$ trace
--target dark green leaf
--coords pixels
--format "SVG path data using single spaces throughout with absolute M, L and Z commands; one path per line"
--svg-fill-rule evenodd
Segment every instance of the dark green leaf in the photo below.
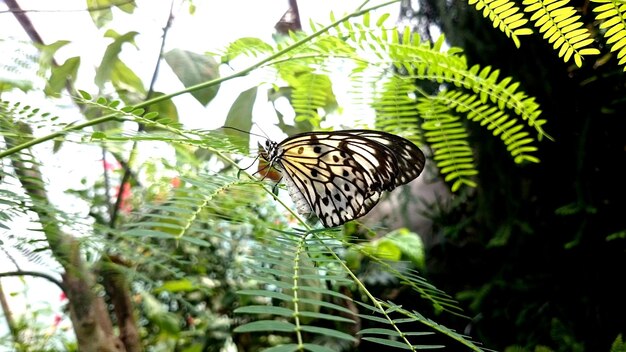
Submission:
M 286 301 L 292 300 L 294 298 L 292 297 L 279 292 L 260 290 L 240 290 L 236 293 L 243 295 L 253 295 L 257 296 L 264 297 L 274 298 Z
M 334 321 L 339 321 L 349 323 L 355 323 L 355 321 L 338 315 L 334 315 L 330 314 L 314 312 L 304 311 L 300 311 L 299 314 L 304 317 L 307 317 L 319 319 L 324 319 Z
M 249 332 L 259 332 L 274 331 L 291 332 L 295 331 L 296 326 L 291 323 L 281 321 L 269 320 L 262 320 L 249 323 L 242 325 L 234 329 L 234 332 L 238 333 Z
M 78 90 L 79 93 L 83 99 L 88 100 L 92 100 L 92 96 L 87 92 L 82 90 Z
M 219 78 L 219 71 L 218 63 L 211 57 L 179 49 L 175 49 L 168 52 L 164 55 L 165 60 L 186 88 L 192 87 L 192 86 Z M 197 90 L 191 92 L 192 96 L 203 105 L 207 105 L 216 95 L 219 89 L 219 85 L 213 85 L 213 86 Z
M 336 330 L 325 328 L 315 326 L 305 325 L 301 325 L 300 327 L 302 331 L 306 331 L 308 332 L 320 334 L 333 337 L 340 339 L 351 341 L 356 341 L 356 338 L 350 335 Z
M 315 352 L 336 352 L 336 350 L 331 349 L 327 347 L 319 345 L 309 344 L 305 343 L 304 345 L 303 343 L 304 350 Z
M 169 98 L 168 100 L 164 100 L 157 103 L 149 106 L 149 113 L 158 112 L 158 116 L 162 118 L 166 118 L 170 121 L 174 122 L 178 122 L 179 118 L 176 106 Z M 165 94 L 160 92 L 156 92 L 151 96 L 154 98 L 164 95 Z M 155 129 L 149 126 L 145 128 L 148 132 Z M 148 118 L 147 115 L 143 117 Z
M 412 350 L 413 348 L 412 346 L 408 345 L 404 342 L 385 339 L 372 337 L 363 337 L 363 340 L 365 340 L 376 343 L 396 348 L 404 349 L 408 350 Z
M 262 350 L 264 352 L 289 352 L 298 351 L 298 345 L 296 344 L 284 344 L 286 345 L 281 345 Z
M 194 237 L 187 236 L 183 236 L 178 239 L 182 242 L 187 242 L 202 247 L 211 247 L 211 243 L 210 243 L 207 241 Z
M 252 125 L 252 111 L 256 99 L 258 87 L 254 87 L 242 92 L 237 98 L 230 109 L 224 124 L 226 126 L 233 127 L 243 131 L 250 132 Z M 249 146 L 249 139 L 250 135 L 229 129 L 224 129 L 224 133 L 245 140 L 244 145 Z
M 294 313 L 294 311 L 290 309 L 282 307 L 270 306 L 252 305 L 238 308 L 233 311 L 236 313 L 259 314 L 279 315 L 280 316 L 291 317 Z
M 361 335 L 370 334 L 377 334 L 389 336 L 400 336 L 400 334 L 395 330 L 380 328 L 367 328 L 369 329 L 364 329 L 356 333 Z M 401 333 L 407 336 L 417 336 L 432 335 L 435 333 L 433 332 L 403 332 Z

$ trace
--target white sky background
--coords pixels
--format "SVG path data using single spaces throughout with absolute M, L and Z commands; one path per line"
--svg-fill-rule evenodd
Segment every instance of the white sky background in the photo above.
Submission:
M 201 53 L 218 51 L 234 40 L 243 37 L 258 37 L 271 43 L 274 26 L 288 8 L 287 0 L 268 0 L 210 1 L 194 0 L 197 9 L 194 15 L 188 14 L 188 4 L 176 0 L 174 21 L 168 32 L 165 53 L 175 47 Z M 93 80 L 104 51 L 111 40 L 103 37 L 104 30 L 97 29 L 85 9 L 85 0 L 19 0 L 20 6 L 26 10 L 39 10 L 27 14 L 47 45 L 61 39 L 72 42 L 60 49 L 55 57 L 60 64 L 72 56 L 80 56 L 82 61 L 75 88 L 97 93 Z M 109 27 L 121 34 L 131 31 L 140 32 L 135 38 L 138 49 L 126 43 L 121 58 L 148 85 L 154 70 L 163 31 L 169 13 L 170 1 L 160 0 L 138 0 L 135 14 L 128 15 L 114 8 L 114 21 Z M 100 148 L 89 149 L 66 143 L 60 153 L 43 158 L 50 196 L 71 209 L 74 201 L 63 193 L 65 189 L 76 188 L 83 177 L 92 178 L 99 177 L 102 171 Z M 174 98 L 181 122 L 190 128 L 212 129 L 222 125 L 232 103 L 242 90 L 252 85 L 244 78 L 222 84 L 217 97 L 205 108 L 188 94 Z M 16 315 L 29 304 L 34 308 L 52 307 L 50 315 L 42 318 L 51 325 L 55 313 L 60 311 L 59 289 L 42 279 L 25 278 L 26 288 L 19 278 L 2 278 L 2 285 Z M 363 0 L 298 0 L 303 28 L 307 31 L 310 17 L 317 23 L 328 24 L 331 10 L 339 17 L 360 5 Z M 1 95 L 3 99 L 28 103 L 61 116 L 68 121 L 81 120 L 68 97 L 58 100 L 46 100 L 41 91 L 26 93 L 16 92 Z M 0 39 L 30 41 L 11 13 L 1 12 L 0 17 Z M 184 88 L 163 61 L 155 88 L 159 92 L 170 93 Z M 22 270 L 48 271 L 56 276 L 54 269 L 30 264 L 25 258 L 16 256 Z M 373 18 L 384 12 L 392 14 L 389 21 L 393 21 L 399 12 L 399 3 L 378 11 Z M 13 264 L 0 251 L 0 271 L 16 270 Z M 275 117 L 273 110 L 267 105 L 255 109 L 255 114 Z M 0 319 L 0 337 L 7 333 L 4 319 Z M 6 234 L 0 228 L 0 238 L 5 241 L 4 247 L 10 247 L 12 242 L 5 240 Z M 10 53 L 0 52 L 0 61 L 11 60 Z M 272 138 L 281 139 L 268 129 L 263 125 Z M 0 1 L 0 11 L 6 11 L 6 5 Z M 233 72 L 223 67 L 222 76 Z M 84 208 L 81 203 L 74 210 Z M 378 0 L 367 5 L 383 2 Z M 70 324 L 66 318 L 63 324 Z

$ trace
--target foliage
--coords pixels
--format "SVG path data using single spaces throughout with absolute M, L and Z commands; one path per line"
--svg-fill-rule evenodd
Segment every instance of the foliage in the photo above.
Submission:
M 90 270 L 102 280 L 96 289 L 114 300 L 105 279 L 115 277 L 114 284 L 126 283 L 132 295 L 142 346 L 157 350 L 197 350 L 237 346 L 240 350 L 293 351 L 330 351 L 381 348 L 414 350 L 448 348 L 481 351 L 483 345 L 456 331 L 469 321 L 454 298 L 437 288 L 416 271 L 424 269 L 423 250 L 412 234 L 346 225 L 342 231 L 319 229 L 295 214 L 283 194 L 241 167 L 250 152 L 250 137 L 223 130 L 192 129 L 181 124 L 172 97 L 188 92 L 204 106 L 214 99 L 222 83 L 260 71 L 271 85 L 272 98 L 287 97 L 296 119 L 291 127 L 277 110 L 279 125 L 286 132 L 326 128 L 342 118 L 334 78 L 340 74 L 349 78 L 351 105 L 376 111 L 374 119 L 355 123 L 403 135 L 432 152 L 432 159 L 452 191 L 464 197 L 484 181 L 475 151 L 492 146 L 515 164 L 539 163 L 538 141 L 548 136 L 543 128 L 546 122 L 536 98 L 523 91 L 520 82 L 490 65 L 468 64 L 469 59 L 459 47 L 446 48 L 444 35 L 431 43 L 407 27 L 401 30 L 387 24 L 388 13 L 373 20 L 371 12 L 385 4 L 360 9 L 325 25 L 311 23 L 313 34 L 293 33 L 274 44 L 254 38 L 241 38 L 220 51 L 217 59 L 180 50 L 161 55 L 187 89 L 166 94 L 147 87 L 121 58 L 122 47 L 134 44 L 135 31 L 120 34 L 109 28 L 104 35 L 112 40 L 95 75 L 96 92 L 71 92 L 73 101 L 85 118 L 82 122 L 65 122 L 41 113 L 39 108 L 12 101 L 0 102 L 0 129 L 6 149 L 2 150 L 0 229 L 11 234 L 22 229 L 10 226 L 11 221 L 27 214 L 36 214 L 29 224 L 41 227 L 43 232 L 72 233 Z M 73 146 L 102 148 L 103 177 L 70 191 L 90 211 L 77 214 L 56 206 L 46 198 L 46 184 L 37 173 L 23 173 L 42 166 L 33 150 L 44 147 L 54 151 Z M 564 1 L 525 2 L 525 11 L 566 62 L 571 58 L 581 67 L 583 56 L 597 53 L 573 8 Z M 512 1 L 476 1 L 476 7 L 519 46 L 519 36 L 530 34 L 523 15 Z M 253 125 L 253 104 L 260 89 L 255 85 L 240 94 L 226 119 L 228 125 L 249 132 Z M 60 65 L 48 65 L 46 94 L 56 97 L 77 74 L 81 58 L 75 57 Z M 473 308 L 487 306 L 489 292 L 510 289 L 499 277 L 481 287 L 454 291 Z M 555 317 L 548 329 L 563 346 L 578 348 L 583 344 L 569 338 L 568 325 Z M 72 259 L 57 250 L 66 243 L 49 238 L 29 253 L 49 252 L 65 266 Z M 611 27 L 606 35 L 620 59 L 624 57 L 621 27 Z M 608 19 L 601 29 L 616 25 L 621 8 L 602 7 L 597 20 Z M 487 246 L 506 246 L 514 229 L 497 229 Z M 110 20 L 111 11 L 91 15 L 95 25 L 104 29 Z M 138 147 L 153 147 L 158 152 L 144 160 L 137 160 Z M 2 82 L 2 89 L 30 89 L 29 84 Z M 219 76 L 218 63 L 235 68 L 234 74 Z M 576 204 L 570 215 L 594 209 Z M 49 56 L 66 43 L 58 42 L 46 49 Z M 134 5 L 114 5 L 131 14 Z M 115 158 L 121 166 L 107 166 L 107 158 Z M 121 327 L 123 323 L 115 310 L 109 312 Z M 521 219 L 513 228 L 526 229 Z M 615 349 L 621 348 L 621 339 L 616 339 Z

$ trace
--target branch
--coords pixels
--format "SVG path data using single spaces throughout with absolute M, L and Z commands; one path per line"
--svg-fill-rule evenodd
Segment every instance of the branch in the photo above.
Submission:
M 61 281 L 48 274 L 40 272 L 30 271 L 26 271 L 18 270 L 20 271 L 4 272 L 0 272 L 0 277 L 23 276 L 30 276 L 43 278 L 53 283 L 59 287 L 63 292 L 66 292 L 66 289 Z
M 9 306 L 4 293 L 1 282 L 0 283 L 0 306 L 6 322 L 14 342 L 16 345 L 21 343 L 20 337 L 19 330 L 16 326 L 13 316 L 12 312 Z
M 26 9 L 26 10 L 19 8 L 15 9 L 10 7 L 9 11 L 0 11 L 0 13 L 12 13 L 16 14 L 33 13 L 59 13 L 82 12 L 94 12 L 99 11 L 108 10 L 114 7 L 117 7 L 136 2 L 133 0 L 126 0 L 118 3 L 114 3 L 107 5 L 89 7 L 82 9 L 56 10 L 48 10 Z M 9 1 L 5 1 L 5 2 L 9 3 Z
M 16 0 L 5 0 L 5 2 L 9 8 L 9 11 L 12 12 L 15 17 L 29 37 L 33 42 L 39 45 L 45 45 L 43 40 L 39 33 L 34 27 L 32 23 L 24 11 L 20 7 Z M 66 80 L 65 87 L 71 95 L 74 90 L 72 81 L 68 78 Z M 51 58 L 52 65 L 57 66 L 59 65 L 54 58 Z

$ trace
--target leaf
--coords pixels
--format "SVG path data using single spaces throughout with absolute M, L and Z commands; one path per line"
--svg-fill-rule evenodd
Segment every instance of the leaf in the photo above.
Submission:
M 296 351 L 300 350 L 298 344 L 284 344 L 286 345 L 281 345 L 262 350 L 264 352 L 290 352 Z
M 424 245 L 421 237 L 417 234 L 406 229 L 400 229 L 390 233 L 383 238 L 382 241 L 386 241 L 394 244 L 399 249 L 401 253 L 407 257 L 419 268 L 425 268 L 425 256 Z
M 59 97 L 60 93 L 65 87 L 68 79 L 75 80 L 80 63 L 80 57 L 73 57 L 68 59 L 61 65 L 57 67 L 53 67 L 50 77 L 46 83 L 44 91 L 47 96 Z
M 279 316 L 290 317 L 294 315 L 294 311 L 290 309 L 282 307 L 270 306 L 254 305 L 250 305 L 252 306 L 247 306 L 238 308 L 234 310 L 234 313 L 238 313 L 245 314 L 243 313 L 254 314 L 260 314 L 275 315 Z
M 41 66 L 39 70 L 38 74 L 43 74 L 48 68 L 52 66 L 53 59 L 56 52 L 62 47 L 70 43 L 69 41 L 65 40 L 60 40 L 53 43 L 46 45 L 37 45 L 40 51 L 40 55 L 39 60 Z
M 179 117 L 176 105 L 169 98 L 168 100 L 163 100 L 157 103 L 150 105 L 149 108 L 150 113 L 154 112 L 158 113 L 158 118 L 166 118 L 170 121 L 175 122 L 179 122 Z M 151 131 L 158 130 L 158 128 L 154 126 L 148 125 L 145 127 L 146 131 Z M 154 98 L 159 97 L 165 95 L 164 93 L 160 92 L 156 92 L 151 96 Z
M 86 0 L 88 9 L 93 9 L 93 10 L 88 11 L 96 27 L 101 28 L 112 20 L 111 0 Z
M 291 332 L 295 331 L 296 327 L 291 323 L 282 321 L 266 320 L 258 321 L 247 323 L 236 328 L 233 331 L 237 333 L 252 332 L 280 331 L 285 332 Z
M 336 352 L 336 350 L 331 349 L 327 347 L 320 345 L 309 344 L 305 343 L 304 345 L 303 343 L 304 350 L 310 351 L 313 352 Z
M 175 293 L 178 292 L 187 292 L 196 290 L 197 288 L 194 283 L 187 279 L 182 279 L 180 280 L 175 280 L 165 281 L 161 286 L 154 289 L 154 293 L 158 293 L 166 291 Z
M 350 335 L 336 330 L 325 328 L 315 326 L 305 325 L 301 325 L 300 328 L 303 331 L 334 337 L 340 339 L 351 341 L 353 342 L 356 341 L 356 338 Z
M 218 63 L 211 57 L 180 49 L 173 49 L 164 55 L 165 60 L 185 87 L 188 88 L 198 84 L 214 80 L 219 77 Z M 219 89 L 219 85 L 212 85 L 212 86 L 201 89 L 191 91 L 192 96 L 202 104 L 206 106 L 216 95 Z
M 253 108 L 257 95 L 258 88 L 255 86 L 244 91 L 239 95 L 232 105 L 229 111 L 226 119 L 224 125 L 230 127 L 236 128 L 242 131 L 249 132 L 252 127 L 252 114 Z M 249 146 L 250 135 L 248 134 L 225 128 L 224 133 L 242 140 L 242 145 Z
M 403 342 L 385 339 L 372 337 L 363 337 L 363 340 L 365 340 L 376 343 L 388 346 L 395 348 L 410 350 L 413 350 L 412 346 L 408 345 L 407 344 Z
M 105 83 L 111 79 L 111 76 L 116 64 L 119 60 L 118 56 L 121 51 L 123 44 L 128 42 L 133 43 L 135 36 L 139 33 L 132 31 L 122 35 L 118 35 L 115 31 L 109 30 L 104 36 L 115 38 L 113 42 L 107 46 L 101 62 L 96 71 L 94 82 L 101 89 L 103 89 Z
M 130 98 L 139 95 L 142 99 L 145 95 L 146 91 L 143 85 L 143 81 L 122 61 L 118 59 L 114 63 L 110 78 L 111 82 L 119 93 L 135 93 L 130 95 Z M 137 101 L 128 100 L 129 94 L 119 94 L 125 102 L 130 105 L 134 105 Z

